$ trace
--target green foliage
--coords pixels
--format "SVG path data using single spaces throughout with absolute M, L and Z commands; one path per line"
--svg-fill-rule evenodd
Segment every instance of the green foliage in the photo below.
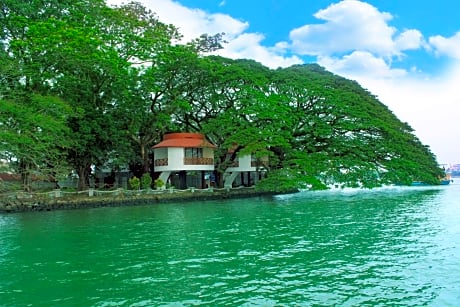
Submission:
M 66 125 L 66 119 L 73 113 L 67 103 L 54 96 L 26 95 L 11 98 L 15 100 L 0 100 L 0 146 L 0 159 L 8 161 L 15 161 L 16 170 L 22 177 L 23 185 L 25 190 L 31 190 L 30 173 L 34 171 L 35 177 L 54 178 L 60 174 L 69 172 L 69 168 L 65 162 L 64 150 L 73 145 L 73 140 L 70 135 L 70 131 Z
M 439 171 L 436 160 L 427 147 L 423 146 L 407 124 L 400 122 L 390 110 L 355 82 L 332 74 L 316 65 L 299 65 L 277 70 L 273 77 L 275 90 L 291 109 L 285 129 L 289 129 L 292 138 L 290 150 L 283 151 L 284 166 L 296 166 L 312 175 L 326 185 L 336 185 L 354 187 L 372 187 L 399 182 L 410 182 L 416 178 L 424 178 L 424 181 L 436 182 Z
M 152 178 L 149 173 L 144 173 L 141 178 L 141 188 L 144 189 L 150 189 L 151 187 L 152 182 Z
M 139 190 L 141 186 L 141 180 L 135 176 L 132 177 L 128 179 L 129 187 L 133 190 Z
M 64 160 L 73 166 L 80 178 L 79 188 L 84 189 L 92 165 L 101 165 L 123 163 L 140 158 L 143 163 L 148 160 L 148 148 L 160 136 L 154 127 L 161 127 L 163 122 L 153 125 L 144 125 L 132 132 L 123 115 L 144 112 L 148 109 L 140 107 L 139 101 L 150 103 L 150 96 L 138 96 L 139 78 L 144 71 L 132 68 L 136 61 L 152 63 L 166 49 L 170 47 L 172 40 L 180 37 L 175 27 L 159 22 L 155 15 L 147 10 L 138 3 L 131 3 L 118 7 L 108 7 L 103 0 L 91 0 L 80 2 L 64 1 L 42 2 L 36 1 L 22 5 L 15 1 L 5 1 L 2 5 L 3 12 L 0 16 L 5 26 L 1 41 L 7 42 L 0 51 L 0 59 L 5 70 L 5 77 L 0 84 L 0 95 L 11 95 L 18 92 L 57 96 L 70 104 L 77 113 L 67 118 L 67 127 L 72 133 L 72 146 L 63 148 L 60 153 L 66 156 Z M 139 97 L 126 105 L 122 99 L 127 97 Z M 132 139 L 140 142 L 137 151 L 132 149 Z
M 292 192 L 304 189 L 322 190 L 327 188 L 321 181 L 312 176 L 298 170 L 285 168 L 286 169 L 279 169 L 269 172 L 268 176 L 259 182 L 256 186 L 256 190 L 265 191 L 270 191 L 274 192 L 283 193 Z
M 160 189 L 165 186 L 165 183 L 162 181 L 164 180 L 162 180 L 158 178 L 158 179 L 155 180 L 154 183 L 155 188 Z

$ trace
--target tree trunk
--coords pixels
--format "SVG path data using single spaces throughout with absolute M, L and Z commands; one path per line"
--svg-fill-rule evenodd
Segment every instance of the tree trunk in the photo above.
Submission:
M 144 144 L 141 144 L 140 147 L 141 151 L 141 155 L 143 166 L 143 173 L 150 173 L 150 161 L 147 148 L 148 145 Z
M 22 181 L 23 190 L 27 192 L 31 192 L 32 189 L 31 186 L 30 169 L 30 165 L 32 165 L 23 159 L 21 159 L 19 166 L 20 164 L 21 183 Z
M 91 169 L 90 165 L 85 165 L 87 166 L 82 166 L 77 169 L 79 179 L 78 180 L 78 190 L 81 191 L 85 190 L 88 186 L 89 188 L 89 176 Z

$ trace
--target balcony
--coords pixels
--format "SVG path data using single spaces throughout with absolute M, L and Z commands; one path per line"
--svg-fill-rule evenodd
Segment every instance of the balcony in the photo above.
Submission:
M 184 160 L 184 165 L 214 165 L 214 159 L 212 158 L 194 157 L 185 157 Z
M 168 158 L 165 158 L 161 159 L 156 159 L 154 162 L 154 166 L 168 166 Z

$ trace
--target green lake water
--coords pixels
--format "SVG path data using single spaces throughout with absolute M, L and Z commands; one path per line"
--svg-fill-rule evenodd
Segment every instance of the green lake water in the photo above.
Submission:
M 364 306 L 460 306 L 460 183 L 442 187 L 387 188 L 369 191 L 348 190 L 344 191 L 308 192 L 271 197 L 233 200 L 158 204 L 143 206 L 0 215 L 0 306 Z

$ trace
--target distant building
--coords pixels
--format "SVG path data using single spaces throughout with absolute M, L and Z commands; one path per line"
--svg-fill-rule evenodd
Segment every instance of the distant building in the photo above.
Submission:
M 453 165 L 452 165 L 445 171 L 453 177 L 460 177 L 460 164 L 455 164 Z

